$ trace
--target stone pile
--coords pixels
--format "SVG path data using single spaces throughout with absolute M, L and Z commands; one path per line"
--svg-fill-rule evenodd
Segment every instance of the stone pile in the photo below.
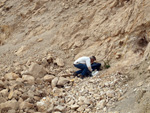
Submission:
M 89 112 L 94 113 L 92 112 L 99 113 L 101 109 L 101 112 L 107 112 L 109 107 L 115 107 L 115 102 L 119 101 L 127 90 L 127 84 L 125 84 L 128 79 L 128 77 L 124 75 L 123 75 L 119 72 L 115 73 L 106 77 L 101 77 L 101 75 L 98 75 L 91 78 L 86 78 L 83 80 L 75 80 L 74 85 L 75 86 L 69 89 L 71 90 L 67 91 L 67 94 L 65 98 L 67 102 L 66 103 L 70 108 L 71 112 L 83 112 L 87 113 Z M 65 88 L 68 89 L 67 85 Z
M 38 111 L 44 112 L 45 111 L 49 110 L 49 106 L 52 106 L 53 102 L 50 104 L 48 100 L 54 97 L 49 95 L 55 95 L 59 92 L 59 88 L 70 82 L 70 80 L 68 76 L 70 76 L 70 73 L 64 72 L 64 71 L 58 74 L 52 74 L 47 71 L 49 67 L 45 67 L 51 62 L 52 59 L 49 55 L 48 56 L 45 60 L 45 62 L 43 62 L 44 60 L 39 63 L 30 61 L 30 60 L 25 63 L 24 66 L 20 66 L 19 63 L 16 63 L 13 68 L 15 69 L 11 72 L 9 72 L 5 71 L 6 74 L 2 77 L 0 79 L 0 109 L 1 113 L 9 112 L 14 113 L 18 112 L 19 113 L 27 112 L 32 113 Z M 58 58 L 55 62 L 57 68 L 59 68 L 63 66 L 63 60 Z M 63 110 L 61 106 L 55 106 L 54 110 L 57 111 L 61 111 Z M 41 104 L 38 102 L 43 101 L 48 103 Z M 8 71 L 12 70 L 13 69 L 9 68 Z M 54 65 L 54 61 L 53 64 L 51 65 Z
M 20 72 L 16 71 L 6 73 L 3 77 L 0 78 L 0 109 L 1 113 L 23 113 L 27 112 L 29 113 L 38 112 L 53 113 L 51 112 L 59 113 L 74 112 L 72 113 L 81 112 L 90 113 L 97 112 L 97 113 L 101 110 L 104 112 L 106 112 L 110 106 L 111 107 L 115 106 L 115 102 L 121 99 L 127 89 L 127 85 L 124 85 L 128 79 L 128 77 L 118 72 L 114 74 L 107 76 L 102 77 L 101 74 L 88 78 L 83 79 L 77 78 L 73 78 L 71 75 L 71 69 L 63 69 L 64 63 L 63 59 L 56 58 L 56 61 L 52 56 L 48 55 L 48 57 L 41 60 L 36 60 L 40 62 L 33 62 L 27 61 L 25 65 L 27 66 L 22 69 L 19 68 Z M 15 69 L 18 69 L 16 65 Z

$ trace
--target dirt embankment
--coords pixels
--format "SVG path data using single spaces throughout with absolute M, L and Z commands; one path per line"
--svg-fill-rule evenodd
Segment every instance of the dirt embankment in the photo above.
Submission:
M 0 73 L 1 77 L 0 84 L 0 97 L 1 101 L 0 106 L 1 112 L 17 112 L 21 113 L 26 112 L 86 112 L 103 112 L 124 113 L 129 112 L 138 113 L 150 113 L 149 102 L 149 69 L 150 27 L 150 5 L 149 0 L 84 0 L 14 0 L 0 0 Z M 84 55 L 88 56 L 95 55 L 99 63 L 108 62 L 112 66 L 108 69 L 103 69 L 97 76 L 90 78 L 86 78 L 83 80 L 77 79 L 79 78 L 72 79 L 71 73 L 75 70 L 72 65 L 72 62 L 79 57 Z M 40 103 L 40 100 L 46 102 L 44 105 Z

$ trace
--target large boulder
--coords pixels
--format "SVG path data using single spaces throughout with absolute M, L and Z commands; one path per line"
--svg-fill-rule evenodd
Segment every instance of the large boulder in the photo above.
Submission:
M 30 74 L 35 77 L 35 78 L 40 77 L 40 78 L 44 76 L 47 72 L 43 66 L 36 63 L 32 63 L 30 67 L 29 68 L 29 74 Z

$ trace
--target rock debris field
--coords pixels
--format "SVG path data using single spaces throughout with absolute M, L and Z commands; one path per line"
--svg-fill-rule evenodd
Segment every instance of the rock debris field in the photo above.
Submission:
M 2 113 L 8 112 L 9 113 L 22 113 L 26 112 L 31 113 L 35 112 L 36 113 L 41 112 L 52 113 L 50 112 L 59 113 L 76 113 L 80 112 L 91 113 L 107 112 L 108 107 L 115 107 L 115 102 L 116 102 L 122 99 L 128 88 L 128 84 L 126 84 L 128 77 L 124 75 L 119 72 L 104 77 L 102 71 L 99 72 L 99 74 L 92 77 L 86 77 L 85 79 L 81 79 L 76 77 L 74 78 L 71 73 L 72 69 L 64 71 L 60 67 L 64 65 L 62 59 L 56 61 L 59 61 L 55 63 L 55 67 L 61 72 L 57 74 L 48 73 L 50 72 L 46 71 L 54 65 L 52 58 L 49 54 L 45 61 L 45 63 L 41 62 L 41 65 L 37 63 L 33 62 L 27 62 L 26 67 L 27 65 L 27 70 L 22 70 L 20 67 L 21 72 L 17 73 L 11 72 L 4 75 L 4 77 L 1 77 L 0 84 L 1 91 L 0 92 L 0 96 L 1 101 L 0 106 Z M 14 68 L 18 71 L 18 65 Z M 46 66 L 44 66 L 46 62 Z
M 150 4 L 149 0 L 0 0 L 0 112 L 3 113 L 150 113 L 150 42 Z M 78 58 L 82 56 L 94 56 L 97 58 L 97 62 L 102 64 L 102 70 L 92 77 L 87 77 L 83 79 L 77 77 L 73 77 L 72 74 L 77 69 L 73 66 L 73 62 Z

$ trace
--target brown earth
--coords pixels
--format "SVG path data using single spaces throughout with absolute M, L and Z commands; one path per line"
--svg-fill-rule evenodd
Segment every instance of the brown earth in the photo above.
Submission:
M 21 113 L 26 112 L 70 112 L 113 113 L 150 113 L 149 84 L 150 80 L 149 71 L 150 73 L 150 26 L 150 4 L 149 0 L 69 0 L 1 0 L 0 3 L 0 71 L 1 78 L 0 85 L 0 97 L 1 101 L 0 106 L 1 112 L 17 112 Z M 103 67 L 99 74 L 93 77 L 82 79 L 76 78 L 72 80 L 71 74 L 76 70 L 72 65 L 74 60 L 81 56 L 90 56 L 95 54 L 98 62 L 102 63 Z M 40 101 L 43 97 L 47 97 L 50 95 L 52 102 L 46 104 L 47 106 L 43 108 L 39 107 L 36 103 Z M 109 62 L 111 67 L 106 70 L 104 62 Z M 11 106 L 11 103 L 21 103 L 19 107 Z M 29 90 L 34 88 L 39 90 Z M 113 81 L 116 85 L 112 85 Z M 87 100 L 86 102 L 80 100 Z M 58 102 L 62 103 L 60 106 Z M 93 96 L 96 99 L 92 99 Z

